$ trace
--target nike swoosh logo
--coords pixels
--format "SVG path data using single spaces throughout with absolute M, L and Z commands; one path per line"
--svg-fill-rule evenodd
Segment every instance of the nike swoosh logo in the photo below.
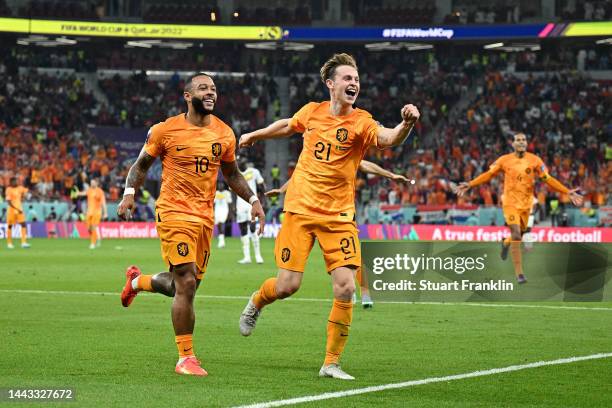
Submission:
M 189 148 L 187 147 L 177 147 L 176 149 L 177 151 L 181 151 Z
M 307 128 L 308 132 L 309 131 L 315 130 L 315 128 Z
M 192 350 L 193 347 L 191 347 L 187 349 L 182 350 L 185 352 L 189 352 L 188 351 Z
M 354 256 L 348 256 L 350 257 L 345 257 L 344 260 L 346 260 L 356 257 Z
M 342 334 L 341 332 L 340 336 L 342 337 L 346 337 L 349 335 L 347 334 Z

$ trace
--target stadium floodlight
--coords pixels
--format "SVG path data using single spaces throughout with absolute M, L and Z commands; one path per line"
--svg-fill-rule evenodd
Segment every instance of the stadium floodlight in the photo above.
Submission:
M 431 44 L 422 43 L 400 42 L 379 42 L 373 43 L 365 44 L 365 48 L 370 51 L 376 52 L 379 51 L 397 51 L 403 49 L 410 51 L 414 51 L 430 49 L 435 47 Z
M 504 43 L 502 42 L 496 42 L 498 43 L 493 43 L 485 45 L 484 48 L 485 49 L 492 49 L 502 47 L 504 46 Z
M 191 42 L 177 41 L 151 40 L 140 40 L 136 41 L 127 41 L 125 47 L 130 48 L 132 47 L 147 48 L 157 47 L 162 48 L 183 49 L 187 49 L 195 45 Z
M 59 43 L 69 45 L 73 45 L 77 43 L 77 41 L 73 39 L 69 39 L 64 37 L 60 37 L 55 39 L 55 41 Z
M 254 43 L 246 43 L 245 47 L 250 49 L 269 50 L 297 51 L 308 51 L 313 48 L 314 48 L 314 44 L 293 42 L 256 42 Z
M 604 39 L 598 40 L 597 39 L 596 44 L 602 45 L 603 44 L 608 44 L 608 45 L 612 44 L 612 38 L 608 38 Z
M 51 47 L 67 45 L 72 45 L 77 44 L 78 41 L 75 39 L 69 39 L 65 37 L 50 38 L 46 36 L 36 35 L 31 35 L 28 37 L 17 38 L 16 44 L 21 45 L 29 46 L 31 45 L 47 47 Z

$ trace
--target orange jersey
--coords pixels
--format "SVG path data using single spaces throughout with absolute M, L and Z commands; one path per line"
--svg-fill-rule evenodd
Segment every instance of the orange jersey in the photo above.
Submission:
M 537 156 L 531 153 L 526 152 L 522 158 L 517 157 L 515 153 L 506 154 L 497 159 L 490 167 L 490 172 L 495 175 L 503 171 L 504 175 L 503 206 L 510 206 L 519 209 L 531 209 L 533 202 L 535 182 L 539 179 L 546 179 L 548 176 L 548 171 L 542 160 Z
M 322 217 L 347 217 L 352 220 L 355 213 L 355 183 L 358 166 L 368 148 L 377 144 L 378 124 L 367 111 L 356 109 L 350 114 L 345 116 L 333 116 L 330 112 L 330 101 L 319 103 L 311 102 L 300 109 L 290 121 L 290 126 L 297 132 L 303 133 L 303 148 L 286 193 L 284 208 L 286 212 Z
M 22 211 L 23 210 L 22 205 L 22 200 L 23 196 L 28 192 L 28 189 L 22 186 L 15 187 L 6 187 L 6 200 L 9 201 L 10 199 L 12 206 L 13 206 Z M 7 211 L 14 211 L 14 208 L 9 206 Z
M 103 204 L 105 204 L 105 196 L 103 191 L 100 187 L 94 188 L 90 187 L 87 191 L 87 214 L 100 214 L 102 209 Z
M 185 114 L 180 114 L 155 125 L 150 129 L 144 149 L 150 156 L 162 158 L 162 181 L 160 195 L 156 203 L 158 217 L 161 221 L 172 220 L 195 222 L 202 222 L 213 227 L 213 204 L 216 191 L 217 174 L 222 162 L 235 162 L 235 136 L 231 128 L 212 114 L 209 126 L 201 127 L 190 124 L 186 119 Z

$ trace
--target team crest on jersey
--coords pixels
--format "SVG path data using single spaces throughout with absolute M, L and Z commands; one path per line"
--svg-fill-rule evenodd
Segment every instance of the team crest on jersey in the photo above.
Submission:
M 181 243 L 177 244 L 177 250 L 178 254 L 184 257 L 188 255 L 189 251 L 188 244 L 184 242 L 179 242 Z
M 527 168 L 526 170 L 526 174 L 528 174 L 528 176 L 531 172 L 532 171 L 531 168 Z
M 290 258 L 291 254 L 291 252 L 289 248 L 283 248 L 281 254 L 281 258 L 283 262 L 287 262 Z
M 514 215 L 510 215 L 509 219 L 510 221 L 514 221 L 515 220 L 515 216 Z
M 348 130 L 344 128 L 340 128 L 339 130 L 338 128 L 336 135 L 336 139 L 341 143 L 345 142 L 347 140 L 348 136 Z
M 212 146 L 212 150 L 213 160 L 217 159 L 221 156 L 222 150 L 222 145 L 219 143 L 213 143 Z

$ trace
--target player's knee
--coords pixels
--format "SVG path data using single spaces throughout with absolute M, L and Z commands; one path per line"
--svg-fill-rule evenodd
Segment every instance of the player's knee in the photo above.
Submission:
M 333 288 L 335 298 L 342 299 L 351 299 L 356 289 L 355 283 L 353 279 L 349 280 L 343 280 L 335 282 L 334 281 Z
M 184 265 L 179 265 L 173 269 L 174 275 L 174 290 L 175 296 L 181 296 L 194 297 L 197 287 L 197 281 L 195 271 L 191 263 Z
M 282 299 L 288 297 L 295 293 L 299 290 L 300 286 L 299 282 L 288 281 L 282 282 L 277 281 L 276 290 L 277 298 Z

